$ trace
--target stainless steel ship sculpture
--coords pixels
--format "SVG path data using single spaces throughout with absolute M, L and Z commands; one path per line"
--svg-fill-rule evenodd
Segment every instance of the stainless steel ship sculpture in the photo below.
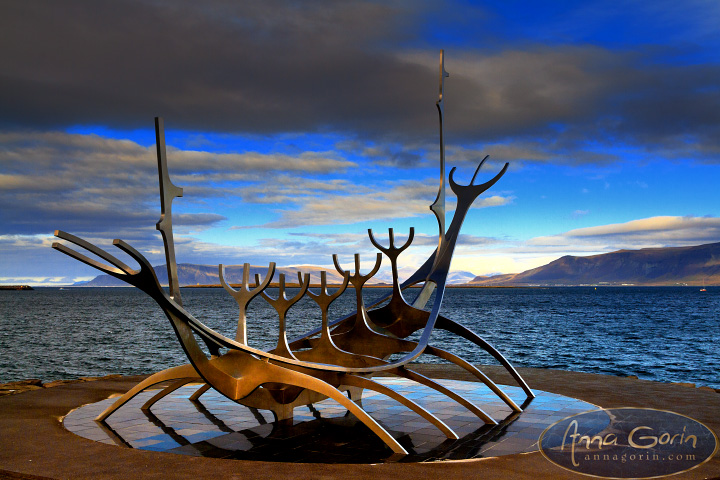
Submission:
M 440 186 L 436 200 L 431 207 L 439 226 L 439 245 L 418 270 L 401 284 L 398 277 L 398 256 L 412 244 L 415 231 L 411 228 L 406 243 L 397 246 L 391 228 L 387 247 L 369 230 L 369 240 L 379 250 L 374 267 L 368 274 L 361 274 L 359 254 L 355 255 L 353 273 L 343 269 L 335 254 L 332 261 L 345 282 L 333 293 L 328 293 L 325 271 L 321 275 L 321 289 L 316 293 L 309 288 L 310 278 L 298 273 L 300 291 L 288 300 L 285 292 L 286 280 L 284 274 L 279 276 L 278 298 L 271 297 L 266 290 L 274 276 L 275 264 L 271 263 L 264 278 L 256 277 L 252 286 L 249 264 L 244 265 L 241 288 L 235 290 L 226 282 L 223 265 L 218 268 L 221 284 L 238 303 L 239 317 L 236 338 L 229 338 L 209 328 L 183 307 L 179 286 L 172 227 L 172 201 L 182 195 L 182 189 L 173 184 L 168 173 L 162 118 L 155 119 L 162 219 L 156 224 L 163 237 L 168 271 L 169 292 L 161 287 L 152 267 L 145 257 L 124 241 L 117 239 L 112 243 L 134 259 L 141 268 L 134 270 L 107 252 L 69 233 L 56 231 L 55 236 L 88 251 L 106 262 L 101 263 L 58 242 L 53 244 L 53 248 L 140 289 L 155 300 L 167 316 L 190 362 L 153 374 L 126 393 L 96 418 L 102 422 L 141 391 L 161 383 L 167 385 L 142 406 L 146 410 L 165 396 L 184 385 L 195 382 L 205 383 L 190 398 L 196 400 L 210 388 L 245 406 L 271 410 L 278 420 L 292 418 L 294 408 L 332 398 L 363 422 L 395 453 L 406 454 L 406 449 L 362 408 L 360 400 L 365 388 L 388 396 L 415 412 L 440 430 L 450 439 L 458 439 L 457 434 L 441 420 L 411 400 L 372 379 L 373 374 L 390 374 L 417 382 L 441 393 L 465 407 L 487 425 L 498 423 L 478 406 L 433 380 L 414 371 L 408 364 L 422 355 L 430 355 L 462 367 L 486 385 L 516 413 L 522 409 L 481 371 L 464 359 L 429 343 L 433 329 L 439 328 L 469 340 L 499 361 L 523 389 L 529 399 L 534 397 L 532 390 L 504 356 L 483 339 L 463 325 L 440 314 L 450 263 L 463 221 L 474 200 L 498 181 L 506 172 L 508 163 L 493 178 L 481 184 L 474 184 L 485 157 L 467 186 L 454 181 L 455 167 L 450 171 L 448 180 L 451 189 L 457 197 L 457 206 L 449 226 L 445 229 L 445 163 L 443 129 L 444 60 L 441 51 L 439 97 L 437 104 L 440 123 Z M 252 299 L 262 296 L 277 312 L 279 319 L 278 342 L 274 349 L 266 351 L 248 346 L 246 330 L 246 308 Z M 289 341 L 286 334 L 286 313 L 306 294 L 321 308 L 321 327 Z M 362 287 L 379 270 L 383 255 L 389 259 L 392 269 L 393 286 L 391 294 L 367 308 L 363 300 Z M 349 282 L 355 289 L 357 309 L 352 315 L 330 322 L 328 316 L 329 307 L 345 290 Z M 406 301 L 402 291 L 419 283 L 424 285 L 412 303 Z M 423 309 L 434 291 L 435 297 L 429 311 Z M 409 335 L 421 331 L 418 341 L 408 340 Z M 207 345 L 208 356 L 195 338 Z

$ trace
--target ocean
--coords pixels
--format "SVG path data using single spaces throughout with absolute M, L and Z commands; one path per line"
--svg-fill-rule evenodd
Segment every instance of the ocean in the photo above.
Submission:
M 720 287 L 708 287 L 704 293 L 697 287 L 556 287 L 548 288 L 448 288 L 441 313 L 466 325 L 499 349 L 515 366 L 545 368 L 625 376 L 635 375 L 642 379 L 666 382 L 688 382 L 720 389 Z M 157 305 L 143 293 L 132 288 L 37 288 L 32 291 L 0 291 L 0 383 L 31 378 L 50 380 L 114 374 L 147 374 L 188 362 L 166 318 Z M 238 313 L 234 300 L 222 289 L 182 288 L 183 304 L 195 317 L 228 336 L 234 337 Z M 248 314 L 248 343 L 253 347 L 272 348 L 277 340 L 277 318 L 274 310 L 259 296 L 251 303 Z M 474 363 L 496 363 L 487 353 L 470 343 L 438 330 L 433 333 L 431 344 L 450 351 Z M 306 296 L 288 312 L 289 338 L 320 325 L 320 309 Z M 354 310 L 354 291 L 348 291 L 331 306 L 331 318 L 337 318 Z M 366 305 L 388 293 L 389 289 L 365 289 Z M 424 356 L 419 361 L 433 362 L 433 357 Z M 269 289 L 271 296 L 277 296 L 277 289 Z

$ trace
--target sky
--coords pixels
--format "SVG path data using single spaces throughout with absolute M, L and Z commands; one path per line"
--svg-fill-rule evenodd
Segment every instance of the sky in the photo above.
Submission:
M 154 226 L 160 216 L 153 117 L 164 117 L 170 176 L 185 194 L 173 203 L 177 263 L 332 266 L 332 252 L 348 267 L 357 252 L 370 269 L 376 252 L 366 236 L 369 227 L 382 242 L 391 226 L 400 239 L 414 226 L 414 245 L 399 257 L 404 272 L 420 264 L 437 244 L 438 224 L 429 209 L 439 185 L 438 68 L 440 49 L 445 51 L 444 125 L 447 169 L 456 167 L 455 181 L 467 184 L 481 158 L 490 155 L 477 180 L 491 179 L 507 161 L 511 165 L 501 181 L 479 198 L 466 219 L 451 270 L 481 275 L 522 272 L 566 255 L 590 255 L 625 249 L 695 245 L 720 241 L 720 3 L 715 0 L 591 1 L 314 1 L 66 0 L 0 1 L 0 284 L 62 285 L 93 278 L 98 272 L 50 248 L 57 228 L 114 251 L 112 238 L 125 239 L 157 266 L 164 263 L 162 241 Z M 454 207 L 454 195 L 448 190 L 448 220 Z

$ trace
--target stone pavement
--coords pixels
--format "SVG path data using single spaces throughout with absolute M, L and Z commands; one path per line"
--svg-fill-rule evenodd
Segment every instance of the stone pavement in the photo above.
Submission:
M 117 447 L 86 439 L 69 432 L 62 426 L 61 421 L 69 412 L 83 405 L 97 402 L 127 390 L 143 377 L 121 377 L 80 383 L 63 384 L 52 388 L 40 388 L 0 398 L 0 479 L 86 478 L 90 479 L 163 478 L 194 479 L 245 478 L 321 479 L 341 478 L 345 480 L 392 477 L 396 480 L 425 478 L 436 476 L 447 478 L 527 479 L 531 480 L 585 478 L 564 470 L 549 462 L 538 452 L 469 460 L 423 463 L 337 464 L 306 463 L 302 464 L 219 459 Z M 521 372 L 532 388 L 575 398 L 604 407 L 638 407 L 670 410 L 696 419 L 716 432 L 720 432 L 720 394 L 711 389 L 700 389 L 684 384 L 666 384 L 627 378 L 551 370 L 520 368 Z M 415 369 L 430 377 L 474 381 L 463 370 L 443 365 L 415 365 Z M 669 477 L 675 479 L 720 478 L 720 453 L 711 460 L 691 471 Z M 487 366 L 481 368 L 499 384 L 514 385 L 513 379 L 499 367 Z

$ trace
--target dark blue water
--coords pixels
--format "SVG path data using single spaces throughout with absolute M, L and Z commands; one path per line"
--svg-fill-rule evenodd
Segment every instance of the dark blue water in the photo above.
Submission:
M 701 293 L 697 287 L 574 287 L 569 288 L 450 289 L 446 293 L 443 314 L 464 324 L 489 341 L 517 366 L 548 368 L 618 375 L 636 375 L 643 379 L 671 382 L 688 382 L 720 388 L 720 288 L 711 287 Z M 32 378 L 47 380 L 106 375 L 111 373 L 132 374 L 150 373 L 187 362 L 167 320 L 157 306 L 140 291 L 129 288 L 39 288 L 33 291 L 0 291 L 0 382 Z M 206 324 L 233 338 L 237 321 L 237 306 L 223 289 L 182 289 L 185 307 Z M 277 319 L 274 311 L 259 297 L 250 305 L 248 335 L 250 345 L 265 348 L 273 347 L 277 339 Z M 470 343 L 436 330 L 431 343 L 458 354 L 474 363 L 495 363 L 491 357 Z M 307 297 L 289 311 L 290 335 L 319 326 L 319 309 Z M 333 306 L 331 313 L 337 317 L 354 309 L 354 296 L 344 294 Z M 368 288 L 365 299 L 378 298 L 388 291 Z

